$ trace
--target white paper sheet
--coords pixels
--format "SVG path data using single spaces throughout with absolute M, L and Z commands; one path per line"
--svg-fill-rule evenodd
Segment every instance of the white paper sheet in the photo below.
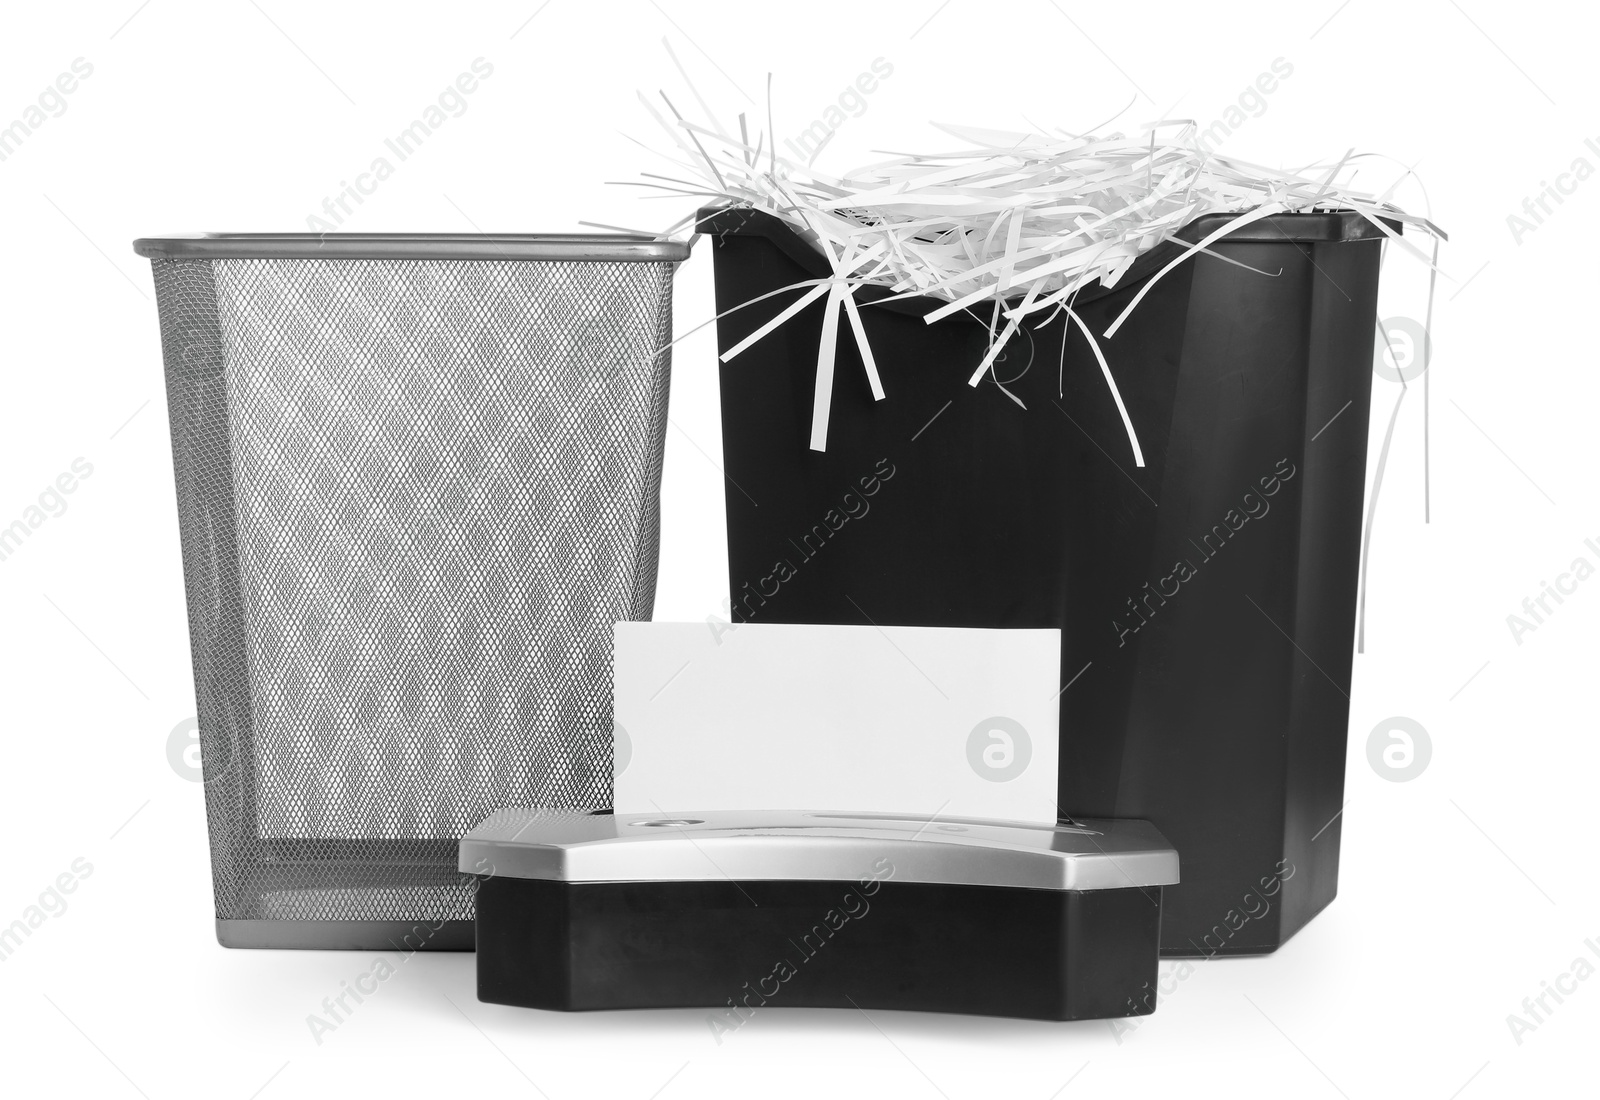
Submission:
M 984 817 L 1043 823 L 1056 821 L 1060 631 L 758 624 L 729 625 L 701 623 L 618 623 L 615 633 L 615 705 L 618 749 L 615 803 L 618 813 L 681 815 L 698 810 L 783 809 L 899 813 L 943 817 Z

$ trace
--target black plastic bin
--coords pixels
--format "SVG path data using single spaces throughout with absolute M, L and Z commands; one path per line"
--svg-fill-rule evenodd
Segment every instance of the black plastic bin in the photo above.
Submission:
M 994 370 L 1025 411 L 988 378 L 974 391 L 965 383 L 987 347 L 988 326 L 961 315 L 928 326 L 920 317 L 940 303 L 921 298 L 890 303 L 876 286 L 856 293 L 887 399 L 874 403 L 853 341 L 841 325 L 826 452 L 808 449 L 823 302 L 812 306 L 720 368 L 731 596 L 735 621 L 1062 628 L 1060 807 L 1063 816 L 1148 818 L 1169 838 L 1184 862 L 1183 884 L 1168 888 L 1161 940 L 1165 956 L 1272 952 L 1334 898 L 1336 886 L 1381 231 L 1356 213 L 1336 212 L 1271 216 L 1229 235 L 1198 255 L 1160 280 L 1113 339 L 1100 341 L 1148 462 L 1137 468 L 1116 406 L 1084 335 L 1064 322 L 1018 334 Z M 701 212 L 713 246 L 718 313 L 793 283 L 830 274 L 825 259 L 777 218 L 741 208 Z M 1087 289 L 1074 306 L 1092 331 L 1101 334 L 1147 279 L 1179 251 L 1171 242 L 1142 257 L 1115 290 Z M 797 291 L 757 302 L 718 321 L 719 346 L 731 348 L 792 302 Z M 1219 214 L 1194 221 L 1182 235 L 1192 242 L 1225 224 Z

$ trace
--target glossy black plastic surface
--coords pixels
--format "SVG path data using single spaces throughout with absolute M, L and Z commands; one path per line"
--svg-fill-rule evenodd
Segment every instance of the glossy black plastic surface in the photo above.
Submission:
M 756 1019 L 766 1007 L 820 1007 L 916 1010 L 1063 1020 L 1144 1015 L 1153 1010 L 1162 887 L 1079 892 L 880 881 L 743 881 L 570 883 L 499 876 L 483 879 L 477 898 L 478 996 L 485 1002 L 563 1010 L 682 1007 L 708 1008 L 707 1025 L 719 1039 Z

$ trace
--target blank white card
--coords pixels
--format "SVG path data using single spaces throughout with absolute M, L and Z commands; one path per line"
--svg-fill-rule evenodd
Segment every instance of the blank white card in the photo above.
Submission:
M 632 622 L 615 627 L 616 812 L 678 816 L 704 810 L 779 809 L 989 818 L 1053 824 L 1057 816 L 1060 630 Z

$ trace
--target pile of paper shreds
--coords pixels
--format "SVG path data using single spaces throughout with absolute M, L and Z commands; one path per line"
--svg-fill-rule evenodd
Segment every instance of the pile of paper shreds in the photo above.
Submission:
M 672 159 L 691 174 L 690 179 L 646 173 L 645 186 L 703 199 L 719 199 L 771 213 L 816 245 L 834 274 L 795 285 L 801 296 L 753 334 L 721 356 L 730 360 L 820 298 L 827 298 L 818 368 L 811 447 L 825 449 L 838 322 L 842 313 L 854 335 L 875 399 L 885 397 L 853 294 L 867 283 L 889 288 L 897 297 L 928 296 L 946 303 L 925 316 L 929 324 L 966 310 L 990 327 L 989 347 L 969 380 L 976 386 L 1023 324 L 1047 325 L 1063 314 L 1084 333 L 1116 401 L 1138 466 L 1145 465 L 1137 437 L 1096 337 L 1073 309 L 1075 295 L 1091 285 L 1115 286 L 1135 260 L 1204 214 L 1231 213 L 1237 216 L 1200 240 L 1184 244 L 1179 255 L 1149 278 L 1100 337 L 1111 338 L 1160 278 L 1231 231 L 1274 214 L 1333 209 L 1355 210 L 1378 226 L 1389 240 L 1433 267 L 1433 259 L 1386 224 L 1386 219 L 1444 238 L 1430 222 L 1390 205 L 1389 196 L 1408 173 L 1379 195 L 1348 186 L 1363 157 L 1348 153 L 1336 162 L 1286 172 L 1203 151 L 1192 120 L 1151 123 L 1137 136 L 1009 133 L 950 126 L 938 127 L 970 147 L 948 152 L 898 156 L 837 178 L 778 155 L 769 136 L 751 137 L 743 114 L 735 137 L 707 108 L 705 124 L 684 118 L 663 93 L 667 115 L 640 97 L 677 147 Z M 666 236 L 689 227 L 693 214 L 665 230 Z

